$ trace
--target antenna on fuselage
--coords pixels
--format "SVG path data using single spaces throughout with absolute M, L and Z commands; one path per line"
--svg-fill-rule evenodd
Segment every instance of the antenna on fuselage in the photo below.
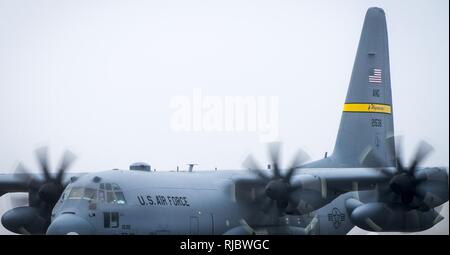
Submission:
M 193 172 L 193 167 L 198 164 L 194 164 L 192 163 L 187 165 L 189 166 L 188 172 Z

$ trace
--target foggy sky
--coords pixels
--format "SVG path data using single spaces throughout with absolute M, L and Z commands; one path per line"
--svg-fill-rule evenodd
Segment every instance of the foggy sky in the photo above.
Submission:
M 386 12 L 389 36 L 395 132 L 405 136 L 405 156 L 411 156 L 419 139 L 424 139 L 434 146 L 436 152 L 425 162 L 429 166 L 449 166 L 449 66 L 448 1 L 363 1 L 359 0 L 331 1 L 200 1 L 105 1 L 78 0 L 74 1 L 16 1 L 0 0 L 0 173 L 12 172 L 20 160 L 32 169 L 37 167 L 33 152 L 38 146 L 49 145 L 53 167 L 66 147 L 79 155 L 72 171 L 96 171 L 127 167 L 134 162 L 143 160 L 159 170 L 175 169 L 177 165 L 185 169 L 187 163 L 198 163 L 198 169 L 237 169 L 248 154 L 252 153 L 262 162 L 267 163 L 266 147 L 255 132 L 175 132 L 170 127 L 170 100 L 176 96 L 192 96 L 193 88 L 200 88 L 205 94 L 213 96 L 278 96 L 280 104 L 279 120 L 280 136 L 283 146 L 283 162 L 289 162 L 297 147 L 303 148 L 315 159 L 321 158 L 326 151 L 332 152 L 365 13 L 370 6 L 382 7 Z

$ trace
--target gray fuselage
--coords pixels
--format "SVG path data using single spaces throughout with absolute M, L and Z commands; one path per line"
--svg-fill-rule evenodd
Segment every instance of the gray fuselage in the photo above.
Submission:
M 138 234 L 142 235 L 163 234 L 235 234 L 252 233 L 244 219 L 249 217 L 248 210 L 236 202 L 233 185 L 233 177 L 249 175 L 247 171 L 207 171 L 185 172 L 152 172 L 121 170 L 111 170 L 109 171 L 86 174 L 69 184 L 58 202 L 55 206 L 52 215 L 52 225 L 49 230 L 59 234 L 66 234 L 71 232 L 81 234 Z M 348 220 L 344 207 L 344 198 L 339 198 L 315 212 L 302 215 L 291 215 L 281 217 L 282 225 L 303 229 L 298 234 L 340 234 L 348 232 L 352 227 Z M 74 222 L 82 222 L 89 227 L 78 232 L 76 227 L 72 228 L 58 225 L 57 221 L 65 217 L 78 218 Z M 271 227 L 263 224 L 260 229 L 268 229 L 263 227 Z M 63 219 L 65 224 L 71 220 Z M 81 223 L 72 223 L 78 227 Z

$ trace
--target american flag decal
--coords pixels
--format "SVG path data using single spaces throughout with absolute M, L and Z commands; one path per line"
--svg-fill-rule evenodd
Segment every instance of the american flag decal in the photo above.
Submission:
M 382 70 L 380 69 L 372 69 L 371 72 L 368 77 L 369 78 L 369 82 L 372 83 L 382 83 Z

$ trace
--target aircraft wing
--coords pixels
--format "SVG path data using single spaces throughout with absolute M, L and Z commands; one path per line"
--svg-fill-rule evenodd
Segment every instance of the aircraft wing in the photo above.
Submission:
M 294 182 L 297 180 L 301 182 L 311 182 L 314 180 L 320 181 L 322 187 L 336 191 L 340 193 L 351 191 L 373 189 L 376 185 L 385 183 L 389 181 L 389 177 L 384 174 L 383 171 L 389 171 L 389 169 L 363 168 L 335 168 L 331 169 L 325 168 L 315 168 L 311 169 L 305 169 L 299 172 L 302 173 L 293 177 Z M 315 179 L 311 179 L 312 176 Z
M 7 193 L 18 192 L 27 192 L 28 190 L 28 182 L 23 178 L 19 178 L 14 174 L 0 174 L 0 196 L 1 196 Z
M 20 192 L 28 192 L 30 188 L 30 182 L 34 180 L 43 181 L 45 175 L 37 173 L 28 173 L 24 174 L 10 173 L 8 174 L 0 174 L 0 196 L 1 196 L 7 193 Z M 72 177 L 78 177 L 87 173 L 70 173 L 72 174 L 67 174 L 65 178 L 63 183 L 67 184 Z
M 291 185 L 298 186 L 303 186 L 303 188 L 315 184 L 319 184 L 323 188 L 332 189 L 341 193 L 345 192 L 352 191 L 356 188 L 359 190 L 372 189 L 378 184 L 389 182 L 389 177 L 383 172 L 391 170 L 388 168 L 381 169 L 371 168 L 310 168 L 308 169 L 300 169 L 291 179 Z M 256 185 L 268 183 L 256 175 L 255 176 L 251 175 L 237 175 L 233 178 L 236 183 L 244 183 L 249 184 L 253 183 Z M 270 174 L 267 170 L 267 174 L 270 178 Z
M 390 168 L 335 168 L 331 169 L 323 168 L 313 168 L 300 170 L 300 174 L 293 177 L 293 182 L 299 181 L 307 183 L 311 181 L 312 176 L 315 180 L 320 179 L 321 185 L 326 188 L 342 193 L 352 191 L 372 190 L 378 185 L 388 185 L 393 173 L 398 170 L 392 167 Z M 425 180 L 430 183 L 435 182 L 445 182 L 448 178 L 448 169 L 445 167 L 436 167 L 428 168 L 424 167 L 417 169 L 416 176 Z M 309 179 L 304 176 L 310 176 Z
M 290 205 L 295 205 L 296 210 L 300 208 L 300 211 L 292 212 L 303 214 L 320 208 L 331 202 L 339 196 L 347 192 L 373 190 L 379 189 L 384 190 L 390 189 L 389 186 L 391 177 L 388 173 L 396 170 L 393 168 L 383 168 L 381 169 L 373 168 L 302 168 L 288 180 L 283 180 L 283 176 L 281 173 L 281 178 L 277 178 L 268 171 L 260 171 L 255 175 L 235 176 L 234 180 L 236 201 L 254 208 L 261 206 L 262 210 L 266 210 L 266 206 L 271 200 L 278 202 L 278 207 L 288 211 Z M 447 196 L 441 194 L 445 187 L 448 187 L 447 178 L 447 169 L 434 167 L 435 168 L 422 168 L 417 170 L 417 176 L 421 176 L 425 181 L 418 188 L 429 196 L 433 193 L 437 195 L 433 198 L 434 202 L 427 201 L 429 205 L 448 200 Z

